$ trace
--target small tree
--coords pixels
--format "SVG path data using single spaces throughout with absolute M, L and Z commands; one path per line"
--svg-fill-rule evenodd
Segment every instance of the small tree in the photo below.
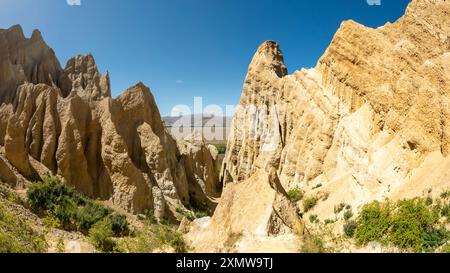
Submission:
M 288 193 L 288 198 L 290 201 L 295 203 L 303 199 L 304 195 L 304 192 L 297 188 L 295 189 L 291 189 Z
M 304 212 L 307 212 L 316 206 L 318 201 L 317 197 L 308 197 L 310 198 L 306 198 L 303 203 L 304 208 Z
M 112 226 L 112 229 L 114 233 L 115 236 L 124 236 L 128 234 L 129 233 L 129 229 L 127 220 L 125 216 L 117 214 L 113 214 L 109 216 Z
M 355 231 L 357 228 L 357 223 L 354 221 L 350 221 L 344 224 L 344 233 L 347 237 L 352 238 L 354 237 Z
M 114 233 L 112 229 L 112 224 L 108 217 L 95 224 L 89 231 L 89 241 L 99 250 L 103 252 L 112 252 L 115 247 L 115 243 L 112 239 Z

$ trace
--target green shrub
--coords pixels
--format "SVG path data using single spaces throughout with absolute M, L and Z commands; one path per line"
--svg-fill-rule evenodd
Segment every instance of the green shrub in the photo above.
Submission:
M 346 210 L 344 214 L 344 220 L 346 221 L 350 220 L 353 216 L 353 212 L 350 210 Z
M 185 212 L 185 217 L 191 222 L 192 222 L 196 219 L 195 215 L 191 212 L 190 211 L 186 213 Z
M 78 209 L 78 207 L 76 203 L 70 197 L 64 196 L 65 197 L 61 197 L 59 201 L 57 201 L 57 204 L 54 204 L 53 208 L 48 211 L 53 214 L 60 222 L 61 223 L 63 228 L 69 230 L 74 229 L 74 220 L 76 217 Z
M 97 223 L 89 230 L 89 240 L 99 251 L 106 252 L 112 252 L 116 245 L 112 238 L 114 234 L 112 228 L 112 224 L 109 218 L 105 218 Z
M 107 217 L 112 211 L 104 207 L 99 204 L 93 202 L 89 202 L 84 206 L 77 209 L 75 216 L 75 220 L 77 224 L 78 230 L 85 232 L 89 230 L 94 224 L 100 221 L 106 217 Z
M 421 249 L 425 251 L 432 251 L 439 247 L 443 245 L 449 240 L 450 236 L 449 232 L 446 230 L 445 226 L 441 226 L 439 229 L 433 228 L 435 227 L 430 227 L 423 233 L 422 238 L 422 244 Z
M 364 207 L 357 219 L 357 227 L 355 233 L 357 244 L 366 244 L 372 241 L 379 241 L 383 243 L 390 243 L 401 249 L 419 252 L 424 251 L 433 251 L 447 242 L 449 235 L 444 225 L 437 229 L 436 227 L 439 223 L 440 214 L 441 212 L 438 206 L 432 207 L 427 205 L 427 199 L 415 198 L 417 199 L 403 200 L 394 204 L 374 202 Z
M 318 201 L 317 197 L 309 197 L 305 199 L 303 203 L 304 208 L 304 212 L 307 212 L 316 206 Z
M 79 194 L 72 189 L 62 184 L 58 178 L 46 175 L 42 177 L 42 181 L 32 184 L 29 188 L 27 194 L 29 198 L 29 203 L 32 210 L 37 214 L 54 216 L 61 224 L 62 228 L 70 231 L 77 230 L 87 234 L 94 225 L 109 216 L 113 211 Z M 125 217 L 117 216 L 110 216 L 113 226 L 115 234 L 123 234 L 128 227 Z
M 441 198 L 444 199 L 448 199 L 450 196 L 450 190 L 446 191 L 445 191 L 441 194 Z
M 335 220 L 330 219 L 326 219 L 324 222 L 326 226 L 327 225 L 335 223 Z
M 319 221 L 318 216 L 316 215 L 310 215 L 309 218 L 310 222 L 313 223 L 318 223 Z
M 328 192 L 324 192 L 323 194 L 322 192 L 320 199 L 323 201 L 327 201 L 330 195 L 330 193 Z
M 217 149 L 219 154 L 224 154 L 226 153 L 227 145 L 225 144 L 216 144 L 215 146 Z
M 357 223 L 354 221 L 350 221 L 345 223 L 343 229 L 344 229 L 344 233 L 347 237 L 352 238 L 354 237 L 356 229 L 357 229 Z
M 185 212 L 184 208 L 180 206 L 176 208 L 176 212 L 180 214 L 184 214 Z
M 425 205 L 429 206 L 433 205 L 433 201 L 434 203 L 432 196 L 431 198 L 430 196 L 426 198 Z
M 73 197 L 73 191 L 62 184 L 61 183 L 58 178 L 51 176 L 42 176 L 42 182 L 35 183 L 30 186 L 27 192 L 28 197 L 30 206 L 33 211 L 37 212 L 41 212 L 49 210 L 54 208 L 56 204 L 60 203 L 62 198 L 67 197 Z
M 357 244 L 361 245 L 366 244 L 373 241 L 380 241 L 389 229 L 391 224 L 390 221 L 390 215 L 391 211 L 389 203 L 382 204 L 377 201 L 372 203 L 364 206 L 357 220 L 358 227 L 355 232 L 356 240 Z
M 175 232 L 170 242 L 171 245 L 174 249 L 176 253 L 184 253 L 188 252 L 189 248 L 187 244 L 181 234 L 177 232 Z
M 320 188 L 324 185 L 320 184 L 318 184 L 312 188 L 313 190 L 316 189 Z
M 114 236 L 119 237 L 125 236 L 129 234 L 129 228 L 127 219 L 124 215 L 120 215 L 115 213 L 109 216 L 109 219 L 112 225 L 112 229 L 114 233 Z
M 58 228 L 62 227 L 61 226 L 61 224 L 59 220 L 52 214 L 49 214 L 42 218 L 42 220 L 44 224 L 47 229 Z
M 441 209 L 441 213 L 442 217 L 445 217 L 450 218 L 450 203 L 446 205 L 444 205 Z
M 346 206 L 346 204 L 344 203 L 340 203 L 340 204 L 334 207 L 334 213 L 337 214 L 341 213 L 344 209 Z
M 118 239 L 116 248 L 117 252 L 134 253 L 153 253 L 156 248 L 154 238 L 155 237 L 152 231 L 151 225 L 147 223 L 144 227 L 133 232 L 133 236 L 127 237 L 122 238 Z
M 433 226 L 437 223 L 438 219 L 437 215 L 426 206 L 425 202 L 421 199 L 413 199 L 411 200 L 405 200 L 398 202 L 395 213 L 392 215 L 390 237 L 390 241 L 400 248 L 411 249 L 418 251 L 422 249 L 422 236 L 429 230 L 433 229 Z
M 295 203 L 303 199 L 304 195 L 304 192 L 301 190 L 297 188 L 295 189 L 291 189 L 288 193 L 288 198 L 290 201 Z
M 155 231 L 157 244 L 160 248 L 166 246 L 170 246 L 174 249 L 176 253 L 184 253 L 188 252 L 189 248 L 187 244 L 184 240 L 183 236 L 179 233 L 167 227 L 158 227 Z

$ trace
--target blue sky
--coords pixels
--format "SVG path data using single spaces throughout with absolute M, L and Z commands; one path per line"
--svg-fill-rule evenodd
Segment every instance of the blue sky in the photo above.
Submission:
M 81 0 L 81 6 L 69 6 L 66 0 L 0 0 L 0 28 L 7 28 L 15 24 L 21 24 L 27 36 L 36 28 L 40 29 L 46 41 L 55 51 L 63 66 L 70 57 L 89 52 L 93 54 L 101 71 L 110 70 L 114 97 L 141 80 L 151 88 L 163 115 L 168 115 L 174 106 L 180 104 L 193 105 L 195 96 L 203 96 L 203 104 L 233 105 L 238 103 L 247 68 L 257 47 L 266 40 L 275 40 L 280 42 L 290 73 L 303 67 L 313 67 L 331 41 L 342 20 L 351 19 L 368 26 L 375 27 L 397 20 L 404 12 L 409 0 L 381 0 L 381 6 L 369 6 L 366 0 L 161 0 Z

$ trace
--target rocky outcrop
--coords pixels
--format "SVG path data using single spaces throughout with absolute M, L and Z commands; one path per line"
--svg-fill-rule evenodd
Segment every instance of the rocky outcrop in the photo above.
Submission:
M 14 27 L 8 30 L 0 30 L 1 53 L 0 57 L 2 81 L 0 85 L 0 136 L 7 161 L 24 176 L 31 180 L 37 179 L 45 170 L 61 176 L 65 182 L 90 197 L 108 200 L 114 205 L 134 213 L 151 212 L 158 218 L 172 218 L 176 207 L 183 205 L 190 206 L 190 188 L 203 188 L 203 198 L 207 199 L 209 194 L 218 194 L 209 188 L 218 181 L 214 165 L 209 162 L 205 165 L 200 161 L 211 156 L 205 146 L 199 147 L 201 155 L 194 153 L 185 156 L 180 153 L 176 142 L 165 129 L 157 106 L 149 88 L 141 83 L 128 89 L 116 99 L 112 99 L 108 72 L 101 76 L 91 54 L 78 56 L 68 60 L 65 70 L 61 68 L 53 52 L 45 43 L 37 30 L 30 39 L 24 37 L 20 27 Z M 0 162 L 0 177 L 12 183 L 14 179 L 5 166 Z
M 241 183 L 231 184 L 225 187 L 221 200 L 212 218 L 205 218 L 195 221 L 188 230 L 187 238 L 194 247 L 196 252 L 237 252 L 241 253 L 270 252 L 296 252 L 300 247 L 300 241 L 296 238 L 305 234 L 304 225 L 299 211 L 287 198 L 286 192 L 283 192 L 275 170 L 267 172 L 263 170 L 257 170 L 249 179 Z
M 413 0 L 402 18 L 377 29 L 368 28 L 352 21 L 343 22 L 331 44 L 314 69 L 301 69 L 288 76 L 280 46 L 275 42 L 269 41 L 260 46 L 251 63 L 244 85 L 240 105 L 235 115 L 227 152 L 221 174 L 226 194 L 228 185 L 237 189 L 239 184 L 256 183 L 252 178 L 268 168 L 276 168 L 284 192 L 297 188 L 304 191 L 306 196 L 321 196 L 317 205 L 304 216 L 318 215 L 320 220 L 335 219 L 334 206 L 345 202 L 358 211 L 362 205 L 375 199 L 415 197 L 431 191 L 437 195 L 450 185 L 448 166 L 449 155 L 450 43 L 450 2 L 438 0 Z M 239 191 L 234 194 L 238 196 L 246 193 Z M 253 200 L 258 200 L 261 196 L 255 195 Z M 216 213 L 211 222 L 220 216 Z M 236 201 L 230 201 L 229 208 Z
M 5 146 L 6 156 L 13 166 L 15 166 L 21 173 L 27 177 L 31 178 L 32 174 L 31 167 L 29 162 L 28 153 L 25 144 L 25 129 L 15 116 L 12 116 L 8 122 L 7 132 L 5 140 Z
M 105 75 L 101 75 L 98 70 L 94 59 L 91 53 L 83 56 L 77 56 L 73 58 L 68 61 L 64 70 L 64 74 L 69 78 L 72 84 L 72 90 L 78 90 L 77 94 L 83 97 L 93 99 L 98 99 L 112 96 L 111 95 L 111 92 L 109 74 L 107 71 Z
M 52 49 L 46 45 L 39 31 L 35 30 L 30 38 L 26 38 L 21 27 L 17 25 L 5 30 L 0 30 L 0 73 L 2 81 L 0 85 L 0 102 L 9 102 L 14 99 L 17 87 L 26 81 L 33 84 L 43 83 L 50 86 L 56 84 L 62 87 L 63 94 L 66 95 L 71 91 L 68 88 L 70 84 L 65 76 L 59 63 Z
M 17 175 L 13 172 L 12 168 L 7 160 L 5 160 L 1 155 L 0 157 L 0 181 L 9 185 L 16 185 L 18 181 L 18 179 Z
M 189 183 L 189 193 L 191 197 L 202 203 L 205 203 L 212 207 L 216 205 L 213 199 L 220 197 L 222 190 L 221 184 L 219 182 L 218 172 L 215 171 L 216 165 L 214 155 L 217 151 L 213 145 L 215 151 L 208 147 L 203 143 L 190 142 L 182 140 L 178 140 L 178 146 L 181 153 L 181 161 L 184 166 Z

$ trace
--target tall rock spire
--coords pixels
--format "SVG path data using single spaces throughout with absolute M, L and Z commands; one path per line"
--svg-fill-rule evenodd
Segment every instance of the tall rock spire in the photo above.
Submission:
M 0 73 L 1 77 L 0 86 L 0 102 L 10 102 L 16 94 L 18 86 L 26 82 L 37 84 L 55 85 L 59 87 L 68 86 L 68 84 L 63 84 L 65 80 L 61 66 L 53 50 L 46 44 L 38 30 L 33 31 L 31 38 L 26 38 L 20 25 L 16 25 L 8 29 L 0 29 Z M 62 90 L 63 95 L 66 90 Z
M 77 92 L 80 96 L 87 97 L 94 99 L 102 98 L 111 96 L 109 73 L 107 71 L 104 76 L 99 73 L 97 66 L 93 57 L 90 53 L 85 55 L 79 55 L 73 58 L 68 61 L 64 70 L 65 75 L 71 80 L 72 84 L 71 92 Z
M 259 47 L 249 67 L 249 73 L 256 72 L 260 72 L 265 70 L 269 72 L 269 71 L 273 71 L 278 77 L 283 77 L 287 75 L 288 71 L 284 62 L 283 52 L 281 51 L 278 43 L 273 41 L 266 41 Z

